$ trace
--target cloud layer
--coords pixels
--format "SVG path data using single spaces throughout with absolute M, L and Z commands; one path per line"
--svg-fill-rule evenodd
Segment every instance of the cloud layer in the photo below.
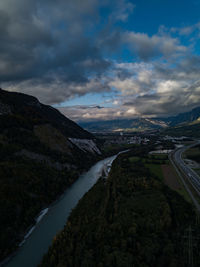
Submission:
M 49 0 L 42 1 L 36 0 L 27 1 L 23 0 L 16 1 L 12 0 L 2 0 L 0 3 L 0 18 L 2 27 L 0 27 L 1 42 L 0 45 L 0 79 L 2 86 L 11 90 L 19 90 L 37 95 L 42 100 L 51 104 L 62 101 L 75 95 L 80 95 L 87 93 L 92 83 L 98 84 L 98 90 L 96 87 L 94 91 L 99 90 L 100 76 L 110 64 L 107 60 L 103 58 L 101 50 L 95 45 L 95 41 L 89 36 L 94 29 L 93 24 L 98 22 L 98 10 L 99 6 L 98 1 L 92 0 L 87 0 L 83 1 L 77 0 L 70 0 L 66 1 L 62 0 L 55 1 Z M 79 90 L 81 86 L 84 90 Z M 104 90 L 104 84 L 101 89 Z M 92 77 L 91 81 L 88 76 Z
M 168 28 L 160 24 L 157 33 L 151 34 L 137 31 L 134 27 L 130 28 L 129 19 L 134 17 L 137 6 L 132 1 L 124 0 L 116 0 L 114 6 L 111 0 L 100 1 L 96 0 L 60 0 L 56 1 L 50 0 L 0 0 L 0 81 L 1 87 L 11 91 L 18 91 L 34 95 L 46 104 L 59 104 L 71 99 L 91 93 L 110 93 L 112 100 L 106 99 L 104 103 L 99 103 L 101 108 L 93 106 L 80 106 L 61 109 L 66 115 L 76 120 L 86 120 L 119 118 L 139 116 L 160 116 L 172 114 L 188 110 L 200 104 L 200 57 L 196 48 L 200 34 L 200 23 Z

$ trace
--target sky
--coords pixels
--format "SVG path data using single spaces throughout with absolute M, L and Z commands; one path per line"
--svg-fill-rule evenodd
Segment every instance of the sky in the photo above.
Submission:
M 0 85 L 4 90 L 21 92 L 36 96 L 41 102 L 55 107 L 68 117 L 76 121 L 89 121 L 144 117 L 159 117 L 173 115 L 190 110 L 200 105 L 200 0 L 137 0 L 133 1 L 123 0 L 23 0 L 0 0 Z

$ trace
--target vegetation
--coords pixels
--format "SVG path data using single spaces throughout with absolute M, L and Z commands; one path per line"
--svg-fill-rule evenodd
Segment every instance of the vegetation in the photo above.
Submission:
M 186 157 L 199 163 L 200 163 L 200 145 L 198 145 L 194 147 L 192 148 L 191 148 L 185 152 Z
M 109 157 L 110 156 L 119 153 L 117 152 L 128 150 L 137 146 L 138 145 L 130 144 L 108 144 L 110 145 L 106 145 L 102 146 L 102 150 L 103 154 L 105 157 Z
M 200 174 L 200 169 L 195 169 L 195 170 L 198 174 L 199 176 Z
M 180 266 L 184 263 L 177 245 L 184 230 L 188 225 L 193 223 L 195 215 L 189 203 L 185 202 L 180 196 L 163 185 L 161 175 L 159 171 L 160 165 L 168 162 L 164 156 L 149 156 L 148 152 L 154 148 L 153 140 L 149 146 L 132 146 L 132 150 L 126 155 L 121 155 L 115 162 L 108 180 L 101 179 L 90 192 L 86 195 L 73 212 L 64 230 L 56 237 L 53 245 L 44 259 L 42 266 L 141 266 Z M 78 177 L 79 173 L 86 169 L 98 159 L 97 155 L 86 153 L 75 146 L 69 141 L 68 137 L 90 139 L 94 139 L 93 135 L 84 130 L 51 107 L 41 104 L 36 98 L 18 93 L 11 93 L 1 90 L 0 95 L 0 203 L 0 261 L 14 251 L 29 227 L 35 222 L 35 218 L 40 211 L 51 203 Z M 105 148 L 105 155 L 113 154 L 128 147 L 114 146 Z M 173 147 L 172 142 L 166 141 L 163 146 L 168 149 Z
M 70 143 L 68 137 L 94 139 L 94 136 L 82 129 L 53 108 L 41 104 L 36 98 L 22 94 L 16 93 L 9 93 L 0 89 L 0 108 L 1 112 L 0 121 L 0 217 L 0 260 L 2 260 L 14 251 L 30 226 L 35 222 L 35 218 L 40 211 L 51 203 L 70 185 L 78 178 L 80 172 L 89 168 L 99 158 L 92 153 L 86 153 Z
M 19 160 L 0 162 L 0 215 L 1 213 L 0 222 L 0 228 L 2 229 L 0 233 L 0 258 L 3 259 L 16 248 L 17 244 L 22 240 L 26 230 L 30 225 L 34 223 L 34 219 L 41 209 L 47 206 L 60 195 L 59 194 L 77 178 L 77 172 L 58 171 L 43 164 L 38 164 L 29 160 L 21 159 L 17 159 Z
M 200 123 L 196 123 L 198 124 L 190 124 L 182 126 L 172 127 L 166 129 L 162 131 L 162 134 L 166 135 L 170 135 L 179 137 L 185 135 L 183 136 L 194 137 L 199 138 L 200 136 Z
M 157 164 L 145 164 L 145 165 L 150 171 L 151 175 L 157 177 L 162 181 L 163 181 L 163 174 L 161 168 L 161 166 Z
M 64 230 L 59 233 L 55 238 L 48 252 L 44 257 L 40 267 L 63 267 L 67 266 L 82 267 L 90 266 L 121 267 L 135 266 L 137 267 L 168 266 L 179 267 L 186 266 L 187 260 L 187 255 L 184 250 L 187 240 L 182 238 L 189 225 L 194 225 L 195 219 L 195 213 L 191 204 L 184 200 L 181 196 L 164 185 L 160 179 L 155 176 L 145 166 L 145 162 L 135 160 L 139 157 L 148 158 L 147 149 L 142 146 L 125 154 L 121 154 L 114 162 L 109 176 L 107 180 L 101 179 L 96 184 L 83 198 L 72 212 Z M 199 266 L 200 261 L 198 251 L 194 253 L 194 266 Z M 199 230 L 195 228 L 196 234 Z

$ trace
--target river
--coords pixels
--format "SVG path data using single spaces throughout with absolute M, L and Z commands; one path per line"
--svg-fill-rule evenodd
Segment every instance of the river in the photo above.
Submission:
M 45 213 L 48 210 L 44 210 L 44 217 L 41 220 L 41 215 L 35 228 L 30 231 L 30 234 L 26 240 L 21 246 L 15 255 L 5 266 L 10 267 L 36 267 L 40 262 L 43 256 L 47 251 L 52 241 L 54 236 L 61 230 L 62 230 L 72 209 L 76 206 L 78 202 L 89 189 L 94 185 L 101 175 L 106 166 L 111 165 L 113 161 L 117 156 L 117 155 L 110 157 L 105 159 L 98 162 L 87 172 L 81 175 L 78 179 L 63 195 L 53 206 L 51 206 L 46 214 Z

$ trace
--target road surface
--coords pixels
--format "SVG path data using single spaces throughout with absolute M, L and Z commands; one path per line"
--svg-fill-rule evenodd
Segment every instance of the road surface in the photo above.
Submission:
M 190 183 L 195 190 L 199 197 L 200 197 L 200 179 L 199 175 L 195 172 L 187 165 L 185 163 L 182 158 L 182 154 L 188 149 L 197 145 L 200 144 L 200 141 L 198 141 L 193 144 L 174 151 L 169 157 L 170 160 L 176 169 L 186 189 L 193 201 L 198 211 L 200 212 L 200 206 L 193 194 L 189 188 L 187 184 L 183 178 L 181 173 L 183 173 L 186 178 Z

